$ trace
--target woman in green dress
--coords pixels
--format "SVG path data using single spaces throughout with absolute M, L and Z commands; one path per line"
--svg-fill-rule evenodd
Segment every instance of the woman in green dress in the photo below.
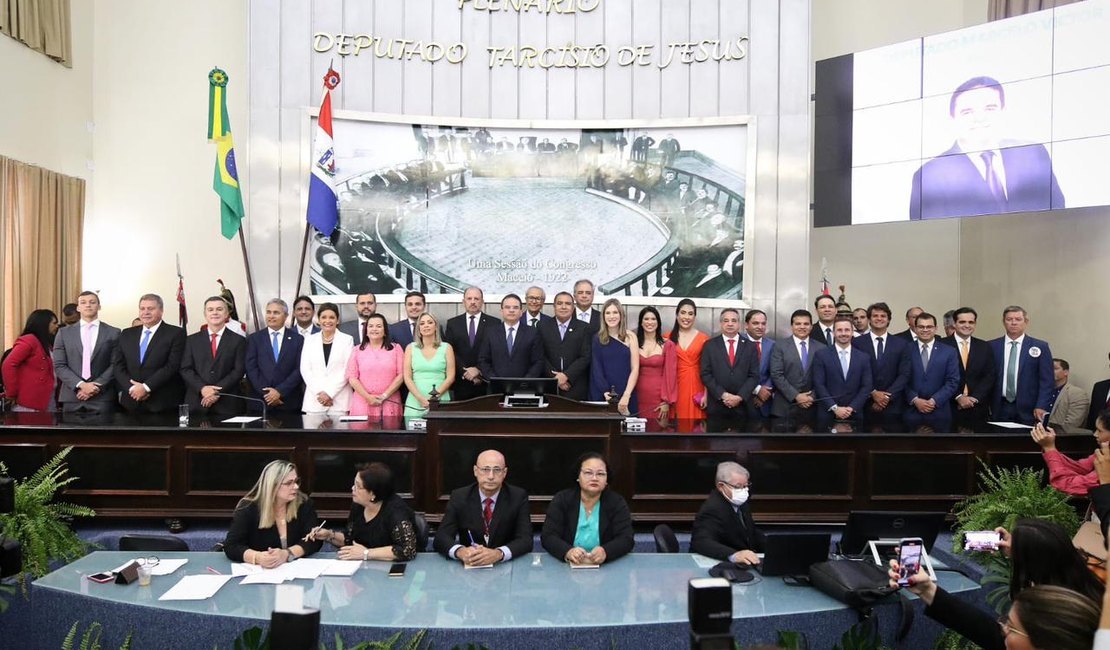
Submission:
M 404 364 L 404 380 L 409 392 L 405 405 L 404 416 L 409 417 L 422 417 L 427 411 L 430 398 L 436 395 L 440 401 L 448 401 L 450 397 L 448 391 L 456 376 L 454 352 L 450 344 L 441 340 L 438 322 L 430 312 L 424 312 L 416 320 L 417 338 L 405 349 Z

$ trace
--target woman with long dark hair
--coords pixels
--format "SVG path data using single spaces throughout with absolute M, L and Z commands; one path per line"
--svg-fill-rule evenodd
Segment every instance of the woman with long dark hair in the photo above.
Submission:
M 350 401 L 350 415 L 374 417 L 399 417 L 403 411 L 398 391 L 403 381 L 404 351 L 391 341 L 386 318 L 381 314 L 374 313 L 367 319 L 362 336 L 362 341 L 352 353 L 348 362 L 347 377 L 353 392 Z
M 675 416 L 680 420 L 700 420 L 706 417 L 705 409 L 707 402 L 705 387 L 701 379 L 700 360 L 703 347 L 709 339 L 708 335 L 696 329 L 697 307 L 693 300 L 687 298 L 680 301 L 676 307 L 676 317 L 673 329 L 665 335 L 676 345 L 676 371 L 677 391 L 675 405 Z
M 47 412 L 53 410 L 55 379 L 52 352 L 55 336 L 59 328 L 58 318 L 50 309 L 37 309 L 29 315 L 22 333 L 16 340 L 0 371 L 3 378 L 5 398 L 13 402 L 13 412 Z
M 654 307 L 646 306 L 639 312 L 637 334 L 640 359 L 640 371 L 637 381 L 636 390 L 639 409 L 642 417 L 664 420 L 672 416 L 677 393 L 677 363 L 676 346 L 674 342 L 662 336 L 661 319 L 658 311 Z

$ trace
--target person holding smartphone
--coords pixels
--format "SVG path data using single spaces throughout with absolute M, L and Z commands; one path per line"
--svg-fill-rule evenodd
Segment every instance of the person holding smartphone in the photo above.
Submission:
M 1049 471 L 1049 481 L 1054 488 L 1071 495 L 1085 497 L 1091 489 L 1097 487 L 1100 483 L 1095 467 L 1095 454 L 1085 459 L 1076 461 L 1058 451 L 1055 444 L 1057 434 L 1053 428 L 1045 426 L 1043 422 L 1039 422 L 1032 428 L 1031 437 L 1043 449 L 1043 456 Z M 1096 418 L 1094 435 L 1098 445 L 1110 441 L 1110 409 L 1102 411 Z
M 352 487 L 352 503 L 346 531 L 335 531 L 323 528 L 316 528 L 308 534 L 316 543 L 326 541 L 339 548 L 336 555 L 343 560 L 368 560 L 409 561 L 415 559 L 418 548 L 414 510 L 395 492 L 393 472 L 385 463 L 372 462 L 356 473 Z
M 232 562 L 243 562 L 270 568 L 313 554 L 320 549 L 320 542 L 304 538 L 316 526 L 317 516 L 311 498 L 300 490 L 300 482 L 295 464 L 282 460 L 275 460 L 266 465 L 253 488 L 242 499 L 236 509 L 224 545 L 225 554 Z

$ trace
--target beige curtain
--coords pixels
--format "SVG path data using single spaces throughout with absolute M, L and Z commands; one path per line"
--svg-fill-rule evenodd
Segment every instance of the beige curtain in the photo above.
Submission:
M 1 350 L 9 347 L 22 330 L 27 315 L 36 308 L 49 308 L 60 314 L 63 305 L 74 300 L 81 287 L 81 249 L 85 196 L 85 181 L 0 156 L 0 296 Z
M 988 20 L 993 21 L 1008 18 L 1072 3 L 1078 0 L 989 0 L 988 11 Z
M 70 17 L 70 0 L 0 0 L 0 32 L 8 35 L 68 67 L 72 64 Z

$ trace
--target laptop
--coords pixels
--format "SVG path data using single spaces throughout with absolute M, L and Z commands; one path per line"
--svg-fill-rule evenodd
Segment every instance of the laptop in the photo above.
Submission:
M 788 576 L 808 576 L 810 565 L 829 559 L 831 533 L 801 532 L 767 532 L 765 536 L 765 552 L 763 560 L 758 568 L 763 577 Z

